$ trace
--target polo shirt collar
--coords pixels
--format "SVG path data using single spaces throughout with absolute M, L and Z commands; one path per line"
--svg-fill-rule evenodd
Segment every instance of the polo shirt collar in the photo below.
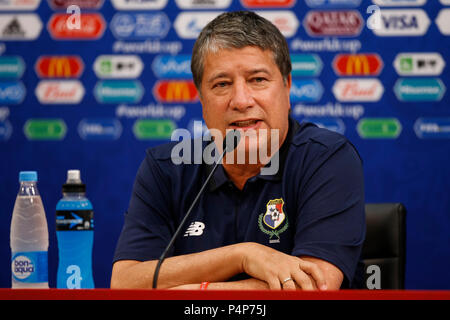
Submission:
M 279 156 L 279 169 L 275 174 L 271 175 L 263 175 L 259 174 L 253 178 L 256 178 L 272 181 L 278 181 L 282 180 L 284 165 L 288 154 L 289 148 L 293 138 L 300 127 L 299 123 L 291 117 L 289 117 L 289 126 L 287 135 L 281 147 L 277 152 Z M 216 190 L 226 183 L 231 182 L 226 173 L 222 165 L 220 163 L 217 169 L 211 178 L 208 187 L 209 191 L 213 191 Z M 206 173 L 206 177 L 208 176 L 214 167 L 214 164 L 205 164 Z M 267 168 L 272 164 L 269 162 L 266 166 Z

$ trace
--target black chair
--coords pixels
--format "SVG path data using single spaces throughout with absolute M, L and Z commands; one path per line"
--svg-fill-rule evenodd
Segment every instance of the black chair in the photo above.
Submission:
M 378 204 L 366 204 L 366 239 L 362 251 L 362 258 L 365 265 L 365 284 L 368 289 L 404 289 L 405 269 L 406 241 L 406 210 L 402 203 L 380 203 Z

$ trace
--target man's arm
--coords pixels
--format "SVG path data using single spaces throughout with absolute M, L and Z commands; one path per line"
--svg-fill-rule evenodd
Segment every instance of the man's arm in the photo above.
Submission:
M 274 289 L 296 289 L 296 286 L 306 289 L 320 288 L 325 289 L 327 284 L 326 277 L 317 264 L 307 260 L 285 254 L 273 249 L 257 243 L 241 243 L 192 254 L 178 256 L 167 258 L 161 266 L 158 282 L 158 288 L 174 288 L 186 285 L 199 284 L 204 281 L 223 284 L 212 284 L 211 288 L 222 286 L 223 290 L 228 286 L 232 286 L 236 289 L 261 289 L 265 288 Z M 123 260 L 114 263 L 111 282 L 111 288 L 151 288 L 157 260 L 142 262 L 127 260 Z M 239 273 L 245 273 L 254 278 L 252 281 L 245 281 L 227 284 L 223 282 Z M 283 284 L 281 282 L 288 278 L 294 279 Z
M 326 288 L 322 288 L 322 290 L 339 290 L 343 281 L 344 275 L 336 266 L 326 261 L 312 257 L 305 256 L 300 258 L 315 264 L 319 267 L 323 274 L 326 284 Z M 253 278 L 231 282 L 213 282 L 208 285 L 208 290 L 261 290 L 270 289 L 266 282 Z M 301 287 L 296 282 L 296 289 L 301 290 L 318 290 L 318 285 L 312 276 L 308 275 L 309 279 L 309 283 Z M 172 289 L 189 290 L 198 290 L 200 287 L 200 283 L 184 285 L 175 287 Z M 283 286 L 283 290 L 292 289 L 292 287 L 286 288 Z

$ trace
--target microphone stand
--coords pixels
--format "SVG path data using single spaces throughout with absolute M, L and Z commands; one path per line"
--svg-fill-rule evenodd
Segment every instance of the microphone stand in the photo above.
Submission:
M 205 181 L 202 187 L 198 193 L 180 224 L 175 232 L 166 248 L 160 257 L 156 266 L 154 274 L 152 288 L 155 289 L 157 288 L 157 282 L 159 274 L 160 268 L 168 252 L 172 247 L 174 243 L 191 212 L 207 185 L 212 176 L 216 170 L 219 164 L 222 160 L 226 153 L 235 149 L 239 142 L 240 138 L 240 132 L 236 130 L 232 130 L 225 138 L 223 144 L 223 152 Z M 235 135 L 233 140 L 231 148 L 227 148 L 226 140 L 229 135 L 231 136 Z

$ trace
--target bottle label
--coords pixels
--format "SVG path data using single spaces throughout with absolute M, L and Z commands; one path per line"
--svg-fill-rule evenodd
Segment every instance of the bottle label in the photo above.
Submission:
M 12 255 L 12 264 L 11 262 L 12 275 L 14 279 L 19 282 L 30 283 L 37 283 L 48 282 L 48 255 L 47 251 L 36 251 L 34 252 L 13 252 Z
M 93 216 L 93 210 L 56 210 L 56 231 L 85 231 L 94 229 Z

